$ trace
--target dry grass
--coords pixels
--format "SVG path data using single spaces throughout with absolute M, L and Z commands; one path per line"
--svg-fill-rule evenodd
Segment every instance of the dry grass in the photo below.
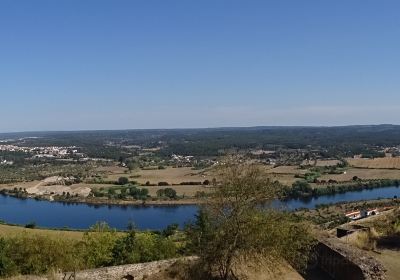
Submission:
M 316 164 L 316 166 L 320 167 L 331 166 L 335 166 L 340 163 L 342 162 L 338 160 L 318 160 Z
M 399 179 L 400 177 L 400 170 L 390 169 L 371 169 L 353 168 L 349 168 L 346 172 L 346 174 L 328 174 L 324 175 L 319 178 L 321 180 L 327 180 L 332 179 L 340 182 L 341 181 L 351 181 L 354 176 L 357 176 L 358 178 L 365 179 Z
M 385 169 L 400 169 L 400 157 L 394 157 L 396 158 L 390 157 L 386 157 L 384 158 L 364 159 L 347 159 L 348 162 L 351 166 L 361 168 Z
M 377 244 L 376 240 L 378 236 L 378 234 L 372 229 L 368 231 L 362 231 L 352 234 L 356 238 L 351 238 L 349 241 L 355 246 L 361 249 L 371 251 L 376 250 L 376 246 Z
M 57 279 L 55 278 L 50 276 L 50 277 L 39 276 L 27 275 L 24 276 L 22 275 L 18 276 L 16 276 L 8 278 L 5 278 L 5 280 L 44 280 Z
M 304 174 L 308 171 L 304 169 L 301 169 L 297 166 L 278 166 L 278 167 L 270 169 L 267 169 L 266 172 L 272 174 Z
M 78 240 L 82 239 L 83 235 L 83 232 L 75 231 L 62 231 L 58 230 L 40 229 L 30 229 L 18 226 L 0 225 L 0 237 L 8 237 L 12 236 L 26 232 L 30 234 L 34 234 L 45 235 L 54 238 L 60 238 L 65 239 L 65 238 Z
M 121 173 L 123 173 L 125 169 L 126 171 L 127 169 L 128 168 L 121 167 L 116 164 L 111 164 L 113 165 L 102 166 L 98 166 L 95 170 L 95 171 L 100 172 Z
M 34 186 L 41 182 L 39 181 L 31 181 L 29 182 L 22 182 L 16 183 L 4 184 L 0 184 L 0 189 L 14 189 L 15 187 L 20 188 L 29 188 Z
M 50 183 L 45 181 L 48 179 L 41 181 L 36 181 L 26 182 L 11 184 L 1 184 L 0 189 L 6 189 L 11 190 L 15 188 L 25 188 L 29 194 L 38 194 L 36 195 L 50 194 L 52 193 L 60 195 L 68 192 L 73 195 L 77 194 L 85 197 L 90 193 L 90 189 L 89 189 L 83 184 L 77 184 L 69 186 L 63 185 L 46 185 Z
M 178 168 L 174 168 L 168 167 L 169 168 L 158 170 L 140 170 L 134 174 L 141 176 L 136 179 L 139 183 L 144 183 L 148 181 L 152 183 L 157 183 L 163 181 L 167 182 L 171 184 L 178 184 L 182 182 L 196 181 L 201 182 L 207 179 L 211 181 L 213 177 L 212 174 L 208 173 L 203 170 L 193 170 L 189 167 Z
M 282 184 L 284 185 L 291 186 L 296 180 L 300 180 L 297 178 L 294 177 L 296 176 L 289 174 L 268 174 L 268 179 L 269 177 L 271 181 L 278 181 Z
M 387 278 L 385 279 L 390 280 L 398 280 L 400 275 L 400 251 L 396 250 L 389 250 L 385 249 L 380 251 L 380 254 L 374 254 L 374 257 L 378 259 L 385 267 L 387 270 L 386 274 Z
M 286 280 L 299 280 L 303 279 L 300 274 L 291 267 L 285 263 L 277 267 L 273 268 L 274 272 L 264 266 L 256 267 L 255 265 L 246 263 L 247 264 L 241 263 L 236 271 L 237 274 L 241 276 L 240 279 L 255 280 L 273 280 L 277 279 Z M 186 280 L 191 279 L 193 280 L 198 279 L 200 280 L 199 273 L 190 273 L 189 270 L 193 269 L 193 264 L 189 263 L 177 262 L 168 268 L 161 271 L 145 278 L 147 280 Z
M 146 183 L 148 181 L 153 184 L 157 184 L 159 182 L 167 182 L 170 184 L 178 184 L 182 182 L 187 182 L 191 181 L 202 182 L 207 179 L 212 181 L 213 176 L 212 172 L 206 172 L 203 170 L 193 170 L 189 167 L 176 168 L 168 167 L 165 169 L 143 170 L 137 170 L 130 172 L 125 168 L 114 166 L 108 167 L 103 167 L 96 170 L 104 174 L 105 180 L 109 180 L 116 181 L 120 177 L 130 177 L 134 180 L 142 184 Z

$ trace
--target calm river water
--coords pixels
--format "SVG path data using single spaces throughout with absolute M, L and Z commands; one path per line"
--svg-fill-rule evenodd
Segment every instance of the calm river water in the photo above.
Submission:
M 182 226 L 188 221 L 193 220 L 198 208 L 194 205 L 174 206 L 95 206 L 83 204 L 72 204 L 44 201 L 39 201 L 32 199 L 21 199 L 0 195 L 0 219 L 9 223 L 19 224 L 23 225 L 34 221 L 39 227 L 60 228 L 67 227 L 75 229 L 86 229 L 98 221 L 105 221 L 112 227 L 119 229 L 125 229 L 131 220 L 140 229 L 150 229 L 155 230 L 162 229 L 172 223 L 176 223 Z M 400 188 L 396 187 L 388 187 L 376 189 L 359 191 L 320 197 L 307 200 L 292 200 L 276 203 L 290 209 L 303 208 L 315 208 L 316 205 L 348 201 L 368 200 L 371 199 L 400 197 Z

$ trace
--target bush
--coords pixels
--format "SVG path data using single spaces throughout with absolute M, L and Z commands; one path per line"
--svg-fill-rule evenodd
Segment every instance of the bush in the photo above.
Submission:
M 177 253 L 175 244 L 170 240 L 162 237 L 153 233 L 144 233 L 136 236 L 136 244 L 134 252 L 138 257 L 137 262 L 147 262 L 164 259 L 175 257 Z
M 24 234 L 8 239 L 9 246 L 7 246 L 6 253 L 12 261 L 11 266 L 12 268 L 15 264 L 15 271 L 21 274 L 33 274 L 37 275 L 47 273 L 51 270 L 55 270 L 60 269 L 66 271 L 83 268 L 83 264 L 82 259 L 79 258 L 77 253 L 80 249 L 78 247 L 78 243 L 69 240 L 49 238 L 49 236 L 24 233 Z
M 105 223 L 97 223 L 89 231 L 84 234 L 84 242 L 86 250 L 84 255 L 85 261 L 89 267 L 99 267 L 111 265 L 113 262 L 113 257 L 112 250 L 116 244 L 117 238 L 116 231 L 112 229 Z
M 365 231 L 357 233 L 356 238 L 353 242 L 355 246 L 356 246 L 361 249 L 368 250 L 375 250 L 376 248 L 376 239 L 377 235 L 375 231 L 369 230 L 371 231 L 365 232 Z
M 36 228 L 36 223 L 35 222 L 31 222 L 27 224 L 26 223 L 25 228 L 28 228 L 32 229 Z
M 162 235 L 165 237 L 167 237 L 171 236 L 175 234 L 179 227 L 179 225 L 177 224 L 170 224 L 172 225 L 168 225 L 167 228 L 162 231 Z
M 166 189 L 161 189 L 157 190 L 157 196 L 160 197 L 166 197 L 171 199 L 175 199 L 177 198 L 177 194 L 175 190 L 171 188 L 164 188 Z
M 120 177 L 118 180 L 118 184 L 121 185 L 125 185 L 129 183 L 129 179 L 126 177 Z
M 6 277 L 18 274 L 27 274 L 40 275 L 59 270 L 64 271 L 70 271 L 114 265 L 126 264 L 159 260 L 177 256 L 177 247 L 173 241 L 159 234 L 147 232 L 143 233 L 137 233 L 131 228 L 127 234 L 118 233 L 113 229 L 104 223 L 98 223 L 85 233 L 82 241 L 72 239 L 58 238 L 51 238 L 47 235 L 31 234 L 26 232 L 11 238 L 0 238 L 0 277 Z

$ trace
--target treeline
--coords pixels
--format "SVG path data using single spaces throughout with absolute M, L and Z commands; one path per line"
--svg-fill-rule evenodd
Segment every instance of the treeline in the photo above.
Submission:
M 138 130 L 104 131 L 56 132 L 30 133 L 25 136 L 37 136 L 41 138 L 24 139 L 24 145 L 31 146 L 76 146 L 81 147 L 81 151 L 92 157 L 107 158 L 116 160 L 128 157 L 131 152 L 121 147 L 125 145 L 138 145 L 144 147 L 163 147 L 157 154 L 163 157 L 168 157 L 172 154 L 177 154 L 199 156 L 216 156 L 229 150 L 254 148 L 269 149 L 285 148 L 296 149 L 309 149 L 310 147 L 319 149 L 325 157 L 344 157 L 361 154 L 367 157 L 383 156 L 380 152 L 375 150 L 377 146 L 396 146 L 400 137 L 400 126 L 386 125 L 378 126 L 356 126 L 334 127 L 262 127 L 240 128 L 196 129 L 161 130 Z M 17 134 L 20 138 L 26 134 Z
M 31 154 L 20 151 L 0 151 L 0 161 L 5 160 L 9 162 L 13 162 L 14 165 L 19 166 L 24 164 L 25 157 L 26 158 L 27 158 L 31 156 Z
M 176 186 L 183 185 L 192 186 L 199 185 L 203 185 L 205 186 L 210 185 L 211 182 L 207 179 L 203 181 L 185 181 L 178 184 L 171 184 L 167 182 L 163 181 L 156 183 L 158 184 L 153 184 L 148 181 L 144 184 L 141 185 L 144 186 Z
M 396 179 L 397 180 L 385 179 L 381 179 L 379 180 L 372 180 L 367 182 L 357 181 L 353 183 L 338 185 L 331 185 L 324 187 L 313 188 L 307 181 L 296 181 L 290 188 L 286 188 L 284 195 L 285 199 L 295 198 L 299 198 L 316 197 L 326 195 L 331 195 L 353 191 L 361 191 L 365 189 L 370 189 L 386 187 L 393 186 L 400 187 L 400 180 Z
M 123 199 L 132 198 L 136 200 L 146 200 L 149 196 L 149 192 L 147 188 L 138 188 L 135 186 L 131 185 L 127 185 L 125 186 L 111 187 L 106 189 L 102 188 L 98 189 L 99 190 L 93 189 L 92 188 L 91 194 L 95 197 L 106 197 L 110 199 Z
M 117 265 L 146 262 L 176 257 L 179 253 L 179 248 L 169 235 L 174 233 L 174 227 L 170 230 L 166 230 L 161 233 L 148 232 L 138 233 L 132 227 L 128 232 L 124 233 L 117 232 L 104 223 L 99 223 L 83 234 L 83 239 L 79 240 L 70 238 L 52 238 L 46 235 L 24 233 L 14 236 L 0 238 L 0 277 L 5 277 L 22 274 L 27 274 L 40 275 L 60 270 L 63 271 L 69 271 Z

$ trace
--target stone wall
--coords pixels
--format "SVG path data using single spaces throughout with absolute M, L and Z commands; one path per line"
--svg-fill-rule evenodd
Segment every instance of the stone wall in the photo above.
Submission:
M 188 261 L 195 260 L 197 257 L 185 257 L 187 258 L 174 259 L 144 263 L 128 265 L 117 266 L 88 270 L 80 271 L 75 273 L 71 272 L 61 275 L 57 276 L 57 279 L 68 280 L 96 280 L 100 279 L 105 280 L 115 280 L 119 279 L 136 280 L 142 280 L 146 277 L 159 272 L 167 268 L 177 261 L 179 260 L 184 261 Z
M 347 244 L 336 238 L 325 238 L 318 244 L 318 265 L 334 279 L 347 280 L 345 279 L 354 280 L 386 280 L 386 271 L 381 263 L 366 252 L 348 244 Z

